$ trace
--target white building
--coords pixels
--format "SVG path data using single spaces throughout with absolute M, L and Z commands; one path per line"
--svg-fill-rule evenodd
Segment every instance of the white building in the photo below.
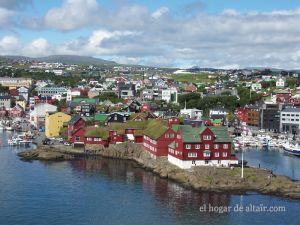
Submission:
M 195 119 L 201 120 L 202 119 L 203 111 L 204 110 L 195 109 L 197 108 L 189 109 L 183 108 L 185 109 L 181 109 L 180 111 L 180 115 L 186 118 Z
M 41 88 L 37 88 L 38 95 L 40 95 L 44 97 L 47 97 L 57 95 L 57 94 L 62 95 L 67 94 L 68 90 L 66 88 L 62 87 L 43 87 Z
M 170 88 L 168 89 L 162 89 L 162 100 L 164 100 L 169 103 L 177 103 L 178 97 L 177 89 L 175 88 Z
M 42 103 L 34 106 L 34 111 L 33 109 L 30 113 L 30 122 L 31 122 L 38 127 L 39 123 L 43 123 L 45 121 L 45 117 L 47 112 L 50 113 L 57 112 L 57 106 L 52 105 L 47 103 Z
M 279 77 L 276 81 L 276 88 L 284 88 L 285 86 L 285 79 L 284 79 L 281 77 Z
M 280 132 L 288 133 L 293 134 L 299 134 L 300 132 L 300 108 L 286 108 L 280 112 Z
M 261 83 L 252 83 L 251 86 L 251 90 L 254 91 L 259 91 L 263 88 L 262 87 Z

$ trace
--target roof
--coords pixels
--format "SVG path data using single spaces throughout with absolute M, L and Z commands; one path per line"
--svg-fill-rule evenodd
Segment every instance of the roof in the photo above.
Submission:
M 232 141 L 229 135 L 226 127 L 214 127 L 210 126 L 210 127 L 203 126 L 197 127 L 193 127 L 189 125 L 179 125 L 178 128 L 181 131 L 183 140 L 184 142 L 193 143 L 197 143 L 201 142 L 200 135 L 205 129 L 210 129 L 214 134 L 216 138 L 214 141 L 214 142 L 218 143 L 218 142 L 222 143 L 223 142 L 230 142 Z
M 169 128 L 166 121 L 158 119 L 153 119 L 155 120 L 150 120 L 148 124 L 146 129 L 144 130 L 144 134 L 154 139 L 156 139 L 158 138 L 166 132 Z
M 88 137 L 96 137 L 104 139 L 107 139 L 109 136 L 109 130 L 107 128 L 99 127 L 87 127 L 85 132 L 85 136 Z
M 81 120 L 81 116 L 77 115 L 73 117 L 69 122 L 70 125 L 74 125 L 80 118 Z
M 215 135 L 216 137 L 215 142 L 232 142 L 232 140 L 229 135 L 227 127 L 223 126 L 219 126 L 221 127 L 209 127 Z
M 82 103 L 93 104 L 97 104 L 98 100 L 97 99 L 89 98 L 73 98 L 72 101 L 74 103 Z
M 11 96 L 7 95 L 3 95 L 1 96 L 0 94 L 0 99 L 11 99 Z
M 300 113 L 300 108 L 286 108 L 281 111 L 283 112 L 296 112 Z
M 108 119 L 109 115 L 105 114 L 95 114 L 95 120 L 100 122 L 104 122 Z
M 125 133 L 125 129 L 135 129 L 135 134 L 138 135 L 143 135 L 144 133 L 144 131 L 147 127 L 149 123 L 150 122 L 144 121 L 128 121 L 125 123 L 113 123 L 108 127 L 112 130 L 117 131 L 118 134 L 123 134 Z

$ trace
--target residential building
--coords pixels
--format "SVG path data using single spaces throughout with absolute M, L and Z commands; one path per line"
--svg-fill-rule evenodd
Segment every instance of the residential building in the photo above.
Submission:
M 65 87 L 40 87 L 42 88 L 37 88 L 38 95 L 45 97 L 51 97 L 55 95 L 66 95 L 68 91 Z
M 256 106 L 255 106 L 249 105 L 251 106 L 246 106 L 243 108 L 238 108 L 236 111 L 237 116 L 240 121 L 245 123 L 245 124 L 249 126 L 260 127 L 260 107 Z
M 282 104 L 266 103 L 265 103 L 262 105 L 260 118 L 261 118 L 260 126 L 262 130 L 263 129 L 267 131 L 278 132 L 280 131 L 280 112 L 282 109 Z
M 30 117 L 30 122 L 34 123 L 37 126 L 43 125 L 45 121 L 46 113 L 52 113 L 57 112 L 57 106 L 52 105 L 47 103 L 39 103 L 41 104 L 37 104 L 34 106 L 34 110 L 31 111 L 29 115 Z
M 30 78 L 22 78 L 16 77 L 18 78 L 12 77 L 1 77 L 0 80 L 0 84 L 5 87 L 10 87 L 8 88 L 16 89 L 18 87 L 25 87 L 29 88 L 32 84 L 32 79 Z
M 28 101 L 28 96 L 29 98 L 28 93 L 28 88 L 21 86 L 23 87 L 20 87 L 16 90 L 18 90 L 18 95 L 20 96 L 24 96 L 22 97 L 26 100 L 24 101 Z
M 215 119 L 226 119 L 227 114 L 228 116 L 229 111 L 226 109 L 222 107 L 216 107 L 212 109 L 211 109 L 209 114 L 210 116 L 210 118 Z
M 251 86 L 251 90 L 256 92 L 257 91 L 261 91 L 262 87 L 261 83 L 252 83 Z
M 167 88 L 169 89 L 164 89 L 160 90 L 162 91 L 162 100 L 166 101 L 168 103 L 177 103 L 177 99 L 178 101 L 177 96 L 178 98 L 177 89 L 175 88 Z
M 125 99 L 129 99 L 134 98 L 135 94 L 135 86 L 132 84 L 128 84 L 120 83 L 118 87 L 118 94 L 119 98 Z
M 280 132 L 294 134 L 300 134 L 300 108 L 284 108 L 280 113 Z
M 238 160 L 235 157 L 231 139 L 229 135 L 226 127 L 208 127 L 204 126 L 198 127 L 192 127 L 188 125 L 182 125 L 177 127 L 176 138 L 168 147 L 168 161 L 173 164 L 183 169 L 189 169 L 194 166 L 203 166 L 207 165 L 214 166 L 229 166 L 233 164 L 238 164 Z
M 276 88 L 285 88 L 285 83 L 286 85 L 285 78 L 281 77 L 280 77 L 277 79 L 276 80 Z
M 187 119 L 194 119 L 201 120 L 203 115 L 203 110 L 200 110 L 195 108 L 191 109 L 187 109 L 185 108 L 180 110 L 180 115 Z
M 9 117 L 14 118 L 20 117 L 24 116 L 24 111 L 22 107 L 18 105 L 15 105 L 14 107 L 10 109 L 8 113 Z
M 4 108 L 9 109 L 11 108 L 12 100 L 11 96 L 7 95 L 0 95 L 0 107 L 6 107 Z
M 60 131 L 63 126 L 71 120 L 71 116 L 67 114 L 61 112 L 53 113 L 48 113 L 47 111 L 45 119 L 45 134 L 48 138 L 51 137 L 56 137 L 60 136 Z
M 125 122 L 129 120 L 130 115 L 129 113 L 117 112 L 113 112 L 115 113 L 111 113 L 108 118 L 107 122 L 110 123 L 121 122 L 121 123 Z
M 68 141 L 74 144 L 85 144 L 85 131 L 86 123 L 84 119 L 77 115 L 78 116 L 75 116 L 69 121 L 67 129 L 67 135 Z
M 144 131 L 143 142 L 144 149 L 149 152 L 152 158 L 162 157 L 163 156 L 167 156 L 168 154 L 168 145 L 173 142 L 176 137 L 176 132 L 163 121 L 161 120 L 154 120 L 150 121 L 147 127 Z

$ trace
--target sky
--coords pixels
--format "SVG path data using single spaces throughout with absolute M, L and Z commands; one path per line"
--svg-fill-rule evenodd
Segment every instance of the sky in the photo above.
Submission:
M 188 68 L 193 66 L 231 69 L 235 68 L 256 67 L 269 67 L 287 69 L 300 69 L 300 0 L 154 0 L 0 0 L 0 55 L 21 55 L 35 57 L 57 54 L 66 54 L 92 56 L 115 61 L 119 63 L 148 65 L 152 66 Z

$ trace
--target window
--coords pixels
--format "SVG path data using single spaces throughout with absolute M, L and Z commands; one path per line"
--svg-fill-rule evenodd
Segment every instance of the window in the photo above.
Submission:
M 218 149 L 219 147 L 219 145 L 218 144 L 214 144 L 214 149 Z
M 195 147 L 195 149 L 200 149 L 200 144 L 196 144 Z
M 114 118 L 114 120 L 117 120 L 117 115 L 115 115 Z
M 75 139 L 75 141 L 80 141 L 80 137 L 78 136 L 76 136 Z
M 227 157 L 227 152 L 223 152 L 223 157 Z
M 188 155 L 189 158 L 193 158 L 197 157 L 197 153 L 193 153 L 192 152 L 188 153 Z
M 224 144 L 223 147 L 224 149 L 228 149 L 228 144 Z
M 204 151 L 203 155 L 205 156 L 203 157 L 210 157 L 210 152 L 208 151 Z
M 219 157 L 219 152 L 215 152 L 214 156 L 217 157 Z
M 186 149 L 191 149 L 191 145 L 190 144 L 186 144 Z
M 204 135 L 203 138 L 203 140 L 211 140 L 211 136 L 209 135 Z
M 175 135 L 172 133 L 170 134 L 170 138 L 174 138 Z
M 168 134 L 169 133 L 165 134 L 165 138 L 169 138 L 171 136 Z
M 209 144 L 205 144 L 205 149 L 209 149 L 210 147 L 210 145 Z

